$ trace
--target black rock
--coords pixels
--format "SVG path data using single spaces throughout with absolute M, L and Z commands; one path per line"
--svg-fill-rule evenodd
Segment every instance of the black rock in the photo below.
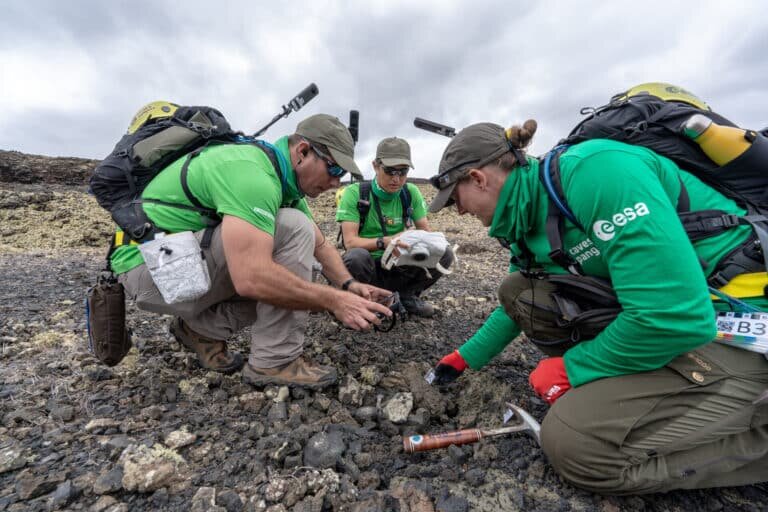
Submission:
M 113 372 L 109 369 L 100 365 L 99 367 L 95 367 L 89 368 L 86 372 L 87 377 L 94 382 L 112 379 L 114 376 Z
M 228 400 L 229 396 L 227 392 L 225 390 L 221 389 L 215 389 L 217 390 L 213 392 L 212 399 L 216 402 L 225 402 Z
M 356 481 L 360 474 L 360 470 L 354 462 L 347 456 L 339 459 L 338 467 L 341 472 L 349 475 L 352 479 Z
M 430 414 L 428 410 L 424 408 L 419 408 L 412 414 L 408 415 L 408 424 L 418 429 L 422 429 L 429 424 Z
M 384 419 L 379 422 L 379 427 L 383 434 L 390 436 L 396 436 L 400 434 L 398 426 L 391 422 Z
M 361 407 L 355 410 L 354 417 L 358 420 L 362 422 L 370 421 L 374 420 L 377 416 L 378 412 L 376 406 L 364 406 L 366 407 Z
M 297 399 L 297 400 L 302 399 L 308 396 L 308 391 L 302 388 L 298 387 L 295 387 L 291 389 L 291 394 L 292 398 Z
M 286 456 L 283 463 L 283 468 L 287 469 L 299 467 L 303 464 L 303 457 L 300 453 L 299 454 Z
M 58 485 L 56 489 L 52 494 L 49 504 L 51 510 L 57 510 L 65 506 L 73 499 L 79 495 L 79 490 L 74 486 L 70 480 L 66 480 L 66 481 Z
M 97 417 L 104 417 L 111 416 L 116 409 L 114 405 L 105 404 L 100 406 L 95 409 L 93 415 Z
M 101 474 L 94 483 L 93 488 L 94 494 L 100 495 L 112 493 L 122 489 L 122 483 L 123 473 L 122 468 L 116 467 L 111 470 Z
M 470 455 L 459 446 L 455 445 L 450 445 L 448 448 L 448 454 L 453 462 L 457 465 L 463 465 L 469 459 Z
M 166 387 L 164 391 L 164 398 L 166 402 L 173 403 L 177 402 L 178 391 L 178 387 L 175 383 Z
M 0 510 L 6 510 L 6 508 L 10 505 L 14 503 L 18 500 L 18 496 L 14 493 L 12 493 L 6 496 L 0 497 Z
M 263 424 L 256 422 L 249 427 L 245 434 L 247 438 L 255 441 L 259 440 L 265 433 L 265 428 Z
M 335 468 L 337 462 L 346 448 L 343 437 L 340 432 L 330 432 L 332 433 L 321 432 L 309 439 L 304 449 L 304 465 L 319 468 Z
M 244 506 L 241 498 L 234 490 L 226 490 L 225 491 L 218 493 L 216 497 L 216 504 L 225 508 L 229 512 L 241 512 Z
M 408 466 L 409 464 L 401 458 L 397 458 L 392 461 L 391 469 L 394 471 L 400 470 Z
M 445 490 L 438 498 L 435 503 L 435 508 L 436 512 L 469 512 L 469 503 L 464 497 L 455 495 Z
M 162 508 L 169 503 L 169 494 L 167 489 L 163 487 L 164 488 L 159 489 L 152 494 L 149 499 L 150 503 L 156 508 Z
M 467 483 L 474 487 L 479 486 L 485 483 L 485 479 L 486 475 L 484 470 L 480 468 L 473 468 L 464 473 L 464 478 Z
M 269 420 L 274 421 L 283 421 L 287 419 L 287 408 L 285 402 L 278 402 L 272 404 L 270 408 L 267 416 Z

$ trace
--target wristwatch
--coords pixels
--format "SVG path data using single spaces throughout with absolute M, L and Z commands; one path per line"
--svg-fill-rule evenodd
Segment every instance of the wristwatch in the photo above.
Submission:
M 385 245 L 384 240 L 382 237 L 380 237 L 376 239 L 376 247 L 378 250 L 382 250 L 385 249 Z
M 352 278 L 350 278 L 348 279 L 342 283 L 341 288 L 342 290 L 347 291 L 348 291 L 349 287 L 355 282 L 356 282 L 356 279 Z

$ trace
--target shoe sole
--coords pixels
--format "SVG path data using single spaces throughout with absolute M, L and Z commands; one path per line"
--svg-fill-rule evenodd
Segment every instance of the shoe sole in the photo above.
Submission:
M 257 387 L 261 387 L 269 385 L 281 386 L 285 386 L 289 388 L 301 388 L 315 390 L 321 389 L 336 384 L 338 380 L 336 377 L 327 381 L 321 381 L 314 383 L 299 383 L 282 379 L 277 379 L 273 377 L 250 376 L 243 374 L 242 381 L 247 384 Z

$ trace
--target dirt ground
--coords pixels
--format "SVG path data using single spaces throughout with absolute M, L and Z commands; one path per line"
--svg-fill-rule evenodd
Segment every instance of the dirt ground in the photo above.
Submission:
M 170 319 L 128 308 L 134 347 L 124 361 L 111 369 L 102 365 L 87 351 L 83 299 L 102 264 L 112 224 L 81 185 L 0 183 L 0 510 L 51 510 L 134 511 L 150 510 L 285 511 L 505 511 L 528 510 L 587 511 L 693 511 L 768 510 L 768 486 L 762 485 L 625 498 L 603 497 L 570 487 L 553 471 L 532 439 L 518 434 L 416 455 L 402 453 L 402 435 L 501 424 L 505 401 L 512 400 L 541 420 L 548 409 L 531 391 L 526 381 L 541 355 L 523 342 L 515 342 L 483 372 L 467 372 L 457 383 L 443 390 L 428 386 L 422 377 L 439 358 L 471 335 L 496 306 L 495 289 L 505 272 L 508 256 L 476 221 L 447 210 L 431 218 L 432 225 L 461 246 L 458 267 L 425 294 L 440 311 L 434 319 L 410 319 L 387 333 L 358 333 L 340 327 L 327 313 L 310 316 L 306 350 L 316 361 L 336 365 L 341 383 L 322 392 L 270 388 L 256 390 L 242 383 L 239 374 L 223 376 L 197 368 L 195 358 L 172 342 L 166 330 Z M 332 193 L 312 201 L 313 212 L 326 233 L 335 238 Z M 244 353 L 249 349 L 244 332 L 232 344 Z M 398 402 L 406 405 L 401 417 L 393 411 Z

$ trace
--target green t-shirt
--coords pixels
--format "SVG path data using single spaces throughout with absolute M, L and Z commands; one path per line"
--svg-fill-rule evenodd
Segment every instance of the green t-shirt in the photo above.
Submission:
M 676 206 L 682 180 L 689 194 L 691 210 L 718 209 L 740 215 L 745 211 L 691 174 L 680 170 L 673 162 L 645 148 L 599 139 L 572 146 L 560 159 L 563 190 L 570 209 L 587 233 L 566 220 L 562 248 L 580 263 L 585 274 L 611 279 L 623 310 L 613 322 L 594 339 L 580 343 L 565 353 L 565 365 L 571 383 L 576 386 L 604 377 L 641 372 L 661 367 L 675 357 L 713 339 L 715 331 L 714 311 L 705 277 L 715 269 L 713 265 L 750 235 L 749 226 L 735 228 L 691 244 L 677 216 Z M 528 166 L 511 172 L 501 192 L 489 234 L 511 241 L 513 255 L 517 250 L 514 242 L 523 240 L 534 255 L 534 265 L 554 273 L 564 273 L 563 269 L 549 259 L 550 246 L 546 236 L 547 193 L 539 179 L 539 162 L 531 158 Z M 478 332 L 458 350 L 472 368 L 479 368 L 502 350 L 521 330 L 502 308 L 497 308 Z M 768 305 L 762 296 L 744 299 L 764 308 Z M 700 260 L 711 263 L 704 272 Z
M 286 166 L 286 189 L 284 195 L 280 178 L 263 150 L 251 144 L 227 144 L 211 146 L 192 159 L 188 173 L 188 187 L 201 204 L 216 211 L 220 216 L 231 215 L 244 220 L 270 235 L 274 235 L 275 218 L 280 207 L 293 207 L 302 210 L 311 220 L 312 216 L 306 201 L 296 185 L 295 173 L 290 165 L 287 137 L 283 137 L 274 144 L 282 156 L 282 164 Z M 204 218 L 196 211 L 150 203 L 143 203 L 143 209 L 151 221 L 159 228 L 166 232 L 197 231 L 207 227 Z M 143 191 L 141 199 L 154 199 L 192 206 L 182 188 L 180 174 L 186 156 L 179 159 L 160 172 Z M 144 262 L 137 245 L 119 246 L 114 252 L 111 259 L 113 271 L 118 274 L 124 273 Z
M 373 179 L 369 199 L 371 206 L 369 210 L 362 231 L 358 235 L 363 238 L 376 238 L 385 236 L 376 209 L 374 200 L 380 205 L 382 216 L 386 224 L 387 235 L 391 236 L 406 230 L 403 220 L 403 207 L 400 198 L 400 192 L 389 193 L 381 189 Z M 354 183 L 344 189 L 336 214 L 336 222 L 349 222 L 360 223 L 360 214 L 357 206 L 360 194 L 360 183 Z M 426 217 L 427 211 L 426 204 L 417 186 L 406 182 L 411 198 L 411 206 L 413 210 L 412 218 L 414 222 Z M 380 250 L 370 252 L 374 258 L 380 258 L 384 251 Z

